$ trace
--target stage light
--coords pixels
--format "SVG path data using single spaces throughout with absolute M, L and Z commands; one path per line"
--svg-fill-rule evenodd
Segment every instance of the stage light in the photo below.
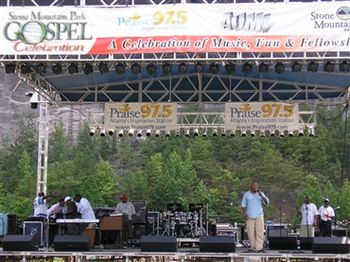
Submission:
M 78 73 L 78 65 L 75 63 L 70 63 L 68 66 L 68 71 L 71 75 L 72 74 Z
M 134 133 L 135 130 L 131 128 L 131 129 L 128 130 L 128 136 L 131 137 L 135 134 Z
M 132 67 L 130 68 L 132 73 L 136 75 L 140 73 L 141 71 L 141 67 L 138 63 L 134 63 L 130 66 Z
M 176 137 L 180 137 L 180 130 L 177 130 L 175 136 Z
M 146 136 L 149 137 L 151 136 L 151 130 L 149 129 L 147 130 L 146 131 Z
M 298 62 L 297 61 L 293 63 L 292 66 L 292 72 L 300 72 L 302 68 L 302 65 Z
M 280 130 L 279 133 L 280 138 L 281 137 L 285 137 L 285 134 L 283 130 Z
M 311 137 L 315 136 L 315 132 L 314 127 L 309 127 L 308 130 L 308 135 Z
M 266 136 L 265 131 L 260 131 L 260 137 L 263 138 Z
M 255 137 L 256 134 L 254 130 L 251 130 L 250 132 L 250 136 L 253 137 Z
M 172 70 L 172 65 L 169 63 L 164 63 L 162 66 L 162 70 L 164 74 L 168 75 L 171 74 Z
M 263 62 L 261 63 L 260 63 L 258 67 L 258 71 L 262 73 L 265 73 L 269 71 L 269 65 Z
M 95 128 L 91 128 L 89 132 L 89 134 L 90 136 L 94 136 L 95 134 Z
M 271 130 L 270 132 L 270 136 L 273 137 L 275 137 L 275 130 Z
M 213 74 L 217 74 L 219 70 L 219 64 L 215 62 L 214 62 L 210 64 L 209 67 L 209 73 Z
M 288 133 L 289 138 L 290 137 L 293 137 L 294 135 L 294 131 L 290 130 Z
M 23 74 L 29 74 L 31 72 L 31 68 L 28 64 L 24 63 L 22 64 L 21 64 L 20 68 L 20 72 Z
M 251 63 L 247 62 L 243 64 L 242 67 L 242 72 L 245 73 L 251 73 L 252 69 L 252 67 L 253 67 Z
M 125 64 L 123 63 L 117 63 L 115 66 L 115 70 L 116 74 L 122 75 L 121 74 L 125 73 Z
M 105 62 L 100 62 L 98 65 L 99 70 L 101 74 L 103 74 L 109 72 L 109 68 L 107 63 Z
M 46 67 L 44 63 L 40 62 L 41 63 L 37 63 L 36 66 L 36 70 L 39 74 L 46 73 Z
M 109 129 L 108 132 L 109 135 L 112 136 L 114 135 L 114 129 Z
M 224 67 L 225 67 L 225 70 L 226 74 L 230 75 L 234 73 L 235 69 L 235 64 L 234 64 L 230 62 L 226 63 Z
M 93 68 L 92 64 L 88 63 L 85 63 L 82 67 L 83 72 L 87 75 L 88 75 L 93 72 Z
M 187 67 L 186 63 L 183 62 L 179 64 L 179 68 L 178 69 L 179 73 L 183 74 L 187 72 Z
M 217 136 L 217 129 L 213 129 L 212 134 L 212 136 Z
M 139 130 L 137 133 L 137 137 L 142 137 L 142 130 Z
M 199 62 L 195 64 L 195 68 L 197 73 L 201 73 L 203 70 L 203 64 Z
M 307 65 L 307 71 L 312 72 L 317 72 L 318 68 L 318 64 L 316 62 L 312 61 Z
M 151 63 L 146 66 L 146 70 L 148 74 L 152 75 L 156 73 L 156 65 L 152 63 Z
M 118 135 L 119 137 L 123 137 L 124 135 L 124 131 L 123 130 L 119 130 Z
M 248 131 L 245 130 L 241 131 L 241 135 L 242 137 L 246 137 L 247 136 L 247 132 Z
M 207 137 L 207 130 L 204 130 L 202 134 L 203 137 Z
M 15 63 L 6 63 L 5 66 L 5 72 L 8 74 L 15 73 L 16 65 Z
M 193 132 L 194 136 L 198 136 L 199 135 L 199 131 L 198 128 L 195 128 Z
M 304 129 L 302 126 L 300 129 L 299 127 L 298 134 L 300 136 L 304 136 Z
M 282 62 L 277 62 L 275 66 L 275 71 L 276 73 L 280 73 L 284 72 L 284 66 Z
M 170 137 L 170 133 L 171 134 L 169 130 L 166 130 L 165 133 L 165 137 Z
M 156 130 L 155 133 L 155 137 L 160 137 L 160 130 Z
M 233 137 L 237 134 L 234 134 L 237 132 L 235 130 L 231 130 L 230 132 L 230 136 Z
M 58 75 L 58 74 L 62 74 L 62 68 L 61 64 L 57 63 L 53 65 L 52 66 L 52 70 L 53 74 Z
M 344 60 L 343 62 L 339 64 L 339 71 L 342 72 L 348 72 L 350 71 L 350 67 L 348 62 Z
M 224 136 L 225 138 L 226 134 L 225 130 L 222 130 L 221 135 L 223 138 Z
M 327 61 L 324 65 L 324 72 L 333 72 L 334 70 L 334 64 L 328 61 L 328 63 Z
M 106 130 L 105 129 L 101 129 L 100 134 L 101 137 L 105 137 L 106 133 Z
M 190 136 L 190 130 L 188 128 L 185 132 L 185 136 L 188 137 Z

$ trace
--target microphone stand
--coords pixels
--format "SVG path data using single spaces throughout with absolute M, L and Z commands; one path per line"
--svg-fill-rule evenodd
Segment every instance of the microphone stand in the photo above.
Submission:
M 309 228 L 308 225 L 309 227 L 308 220 L 308 208 L 307 204 L 305 204 L 306 212 L 306 220 L 307 232 L 307 236 L 309 239 Z

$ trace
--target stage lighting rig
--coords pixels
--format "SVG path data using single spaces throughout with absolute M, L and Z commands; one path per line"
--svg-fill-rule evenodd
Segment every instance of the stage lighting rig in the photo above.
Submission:
M 151 63 L 146 66 L 146 70 L 149 75 L 154 75 L 156 72 L 156 65 L 153 63 Z
M 198 61 L 195 65 L 195 69 L 197 73 L 199 73 L 203 72 L 203 64 L 199 62 Z
M 121 129 L 118 133 L 119 138 L 120 137 L 123 137 L 124 135 L 124 131 L 122 130 Z
M 39 74 L 46 73 L 46 67 L 44 63 L 40 62 L 41 63 L 37 63 L 36 66 L 36 70 Z
M 222 130 L 221 135 L 223 138 L 224 136 L 225 138 L 226 134 L 225 130 Z
M 101 129 L 100 134 L 101 137 L 105 137 L 106 135 L 106 131 L 103 127 L 103 129 Z
M 275 71 L 276 73 L 280 73 L 284 72 L 284 64 L 281 62 L 277 62 L 275 66 Z
M 214 62 L 210 64 L 209 67 L 209 73 L 213 74 L 217 74 L 219 71 L 219 64 L 216 62 Z
M 350 71 L 350 67 L 348 62 L 344 60 L 345 61 L 341 61 L 343 62 L 339 64 L 339 71 L 342 72 L 348 72 Z
M 202 134 L 203 137 L 207 137 L 207 130 L 204 130 Z
M 266 136 L 265 131 L 260 131 L 260 137 L 263 138 Z
M 328 63 L 327 61 L 324 65 L 324 71 L 327 72 L 333 72 L 334 70 L 334 66 L 335 68 L 334 64 L 328 61 Z
M 235 64 L 231 63 L 233 62 L 230 62 L 226 63 L 224 67 L 225 67 L 225 70 L 226 74 L 230 75 L 234 73 L 235 71 Z
M 273 137 L 275 137 L 276 133 L 276 131 L 275 130 L 271 130 L 270 132 L 270 136 Z
M 307 66 L 307 71 L 310 72 L 317 72 L 318 68 L 318 63 L 317 63 L 313 61 L 311 61 Z
M 155 135 L 155 137 L 160 137 L 160 130 L 156 130 Z
M 217 129 L 213 129 L 212 132 L 212 136 L 216 137 L 218 134 L 218 133 Z
M 294 132 L 295 131 L 292 130 L 288 131 L 288 135 L 289 137 L 293 137 L 294 136 Z
M 84 63 L 86 64 L 83 64 L 82 69 L 85 74 L 88 75 L 92 73 L 93 73 L 93 68 L 92 64 L 88 63 Z
M 279 130 L 279 135 L 281 138 L 285 137 L 285 134 L 283 130 Z
M 269 65 L 267 63 L 263 62 L 261 63 L 260 63 L 258 67 L 258 71 L 261 73 L 267 73 L 269 70 Z
M 200 135 L 199 134 L 199 132 L 198 128 L 195 128 L 193 131 L 193 135 L 196 136 Z
M 296 61 L 296 63 L 295 61 L 292 65 L 292 72 L 300 72 L 302 68 L 302 64 L 300 64 L 300 63 Z
M 142 137 L 142 130 L 138 130 L 137 135 L 137 137 Z
M 109 72 L 109 68 L 107 63 L 105 62 L 100 62 L 98 65 L 99 70 L 101 74 L 107 73 Z
M 165 132 L 165 137 L 170 137 L 170 133 L 171 134 L 169 130 L 168 130 L 166 131 Z
M 234 134 L 237 132 L 235 130 L 231 130 L 230 132 L 230 136 L 233 137 L 237 134 Z
M 141 67 L 138 63 L 134 63 L 132 64 L 130 69 L 132 73 L 136 75 L 140 73 L 141 71 Z
M 75 63 L 73 62 L 69 64 L 68 67 L 68 71 L 71 75 L 72 74 L 78 73 L 78 65 Z
M 315 130 L 313 126 L 312 126 L 308 128 L 308 135 L 311 137 L 315 136 Z
M 128 136 L 131 137 L 134 135 L 134 131 L 136 130 L 132 129 L 129 129 L 128 132 Z
M 183 74 L 187 72 L 187 67 L 186 63 L 183 62 L 179 64 L 179 68 L 178 69 L 179 73 Z
M 55 63 L 57 64 L 52 65 L 52 70 L 53 74 L 58 75 L 58 74 L 62 74 L 62 65 L 59 63 Z
M 114 135 L 114 129 L 109 129 L 108 132 L 109 135 L 112 136 Z
M 149 129 L 147 130 L 146 131 L 146 136 L 149 137 L 151 136 L 151 130 Z
M 185 136 L 188 137 L 190 136 L 190 130 L 188 128 L 185 132 Z
M 245 130 L 241 131 L 241 135 L 242 137 L 246 137 L 247 136 L 247 132 L 248 131 Z
M 32 71 L 30 66 L 26 63 L 22 63 L 24 64 L 21 64 L 20 68 L 20 72 L 23 74 L 28 74 Z
M 117 63 L 115 66 L 115 72 L 120 75 L 124 73 L 125 73 L 125 64 L 123 63 Z
M 256 134 L 254 130 L 251 130 L 250 132 L 250 136 L 253 137 L 255 137 Z
M 90 136 L 94 136 L 95 134 L 95 128 L 91 128 L 89 132 L 89 134 Z
M 172 65 L 169 63 L 164 63 L 162 66 L 162 70 L 164 74 L 168 75 L 171 74 L 172 70 Z
M 243 64 L 242 67 L 242 72 L 246 74 L 251 73 L 253 67 L 251 63 L 247 62 Z
M 15 73 L 16 65 L 15 63 L 6 63 L 5 66 L 5 72 L 8 74 Z
M 302 126 L 300 129 L 299 127 L 298 134 L 300 136 L 304 136 L 304 129 Z

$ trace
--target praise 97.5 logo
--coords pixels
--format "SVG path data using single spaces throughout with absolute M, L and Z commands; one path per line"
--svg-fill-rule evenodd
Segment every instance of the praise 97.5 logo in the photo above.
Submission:
M 13 42 L 20 41 L 27 44 L 34 45 L 41 43 L 45 41 L 60 40 L 68 41 L 73 40 L 91 40 L 92 36 L 87 33 L 88 25 L 86 21 L 84 21 L 85 17 L 83 13 L 79 14 L 75 12 L 70 12 L 64 15 L 52 14 L 47 15 L 40 12 L 33 12 L 29 15 L 17 14 L 14 12 L 9 12 L 9 20 L 11 21 L 6 23 L 3 29 L 3 34 L 6 39 Z

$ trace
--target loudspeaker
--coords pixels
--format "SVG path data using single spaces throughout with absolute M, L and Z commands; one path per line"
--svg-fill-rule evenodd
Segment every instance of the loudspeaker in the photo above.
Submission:
M 141 236 L 141 243 L 140 241 L 141 252 L 176 252 L 176 237 L 174 236 Z
M 288 235 L 288 229 L 283 227 L 284 226 L 269 226 L 267 232 L 267 239 L 269 239 L 271 237 L 287 237 Z
M 140 239 L 144 235 L 146 235 L 146 225 L 133 225 L 133 240 Z
M 23 234 L 26 235 L 33 235 L 33 241 L 36 246 L 42 247 L 44 246 L 43 229 L 43 222 L 37 221 L 24 221 L 23 224 Z
M 312 247 L 312 252 L 315 253 L 333 253 L 331 254 L 338 253 L 345 254 L 350 253 L 350 239 L 346 237 L 315 237 L 314 240 Z
M 89 251 L 90 249 L 89 244 L 89 240 L 88 236 L 84 235 L 57 235 L 54 240 L 54 247 L 55 251 Z
M 132 223 L 135 224 L 146 224 L 147 220 L 147 207 L 146 202 L 133 202 L 133 203 L 135 210 L 135 215 L 132 216 Z
M 200 252 L 235 252 L 235 238 L 232 236 L 223 236 L 219 237 L 213 236 L 204 236 L 200 238 L 199 244 L 200 248 Z
M 38 250 L 38 246 L 35 245 L 33 241 L 34 237 L 34 235 L 5 235 L 2 241 L 2 246 L 4 251 L 34 251 Z
M 269 240 L 269 249 L 286 250 L 296 250 L 297 248 L 297 237 L 291 236 L 287 237 L 270 237 Z
M 300 238 L 300 249 L 303 250 L 312 250 L 312 247 L 314 238 L 310 237 L 302 237 L 304 238 Z

